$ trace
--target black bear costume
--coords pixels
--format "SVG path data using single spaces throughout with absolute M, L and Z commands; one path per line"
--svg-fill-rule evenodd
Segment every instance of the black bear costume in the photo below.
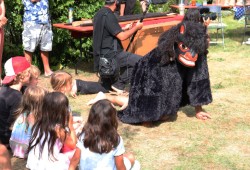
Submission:
M 140 59 L 138 63 L 134 66 L 131 82 L 128 107 L 124 110 L 118 112 L 118 117 L 123 123 L 131 123 L 129 124 L 153 121 L 157 121 L 166 115 L 171 115 L 176 114 L 180 107 L 187 105 L 196 106 L 200 106 L 208 104 L 212 102 L 212 98 L 207 61 L 208 36 L 206 33 L 206 27 L 202 25 L 204 24 L 187 21 L 182 21 L 181 23 L 162 34 L 158 41 L 158 46 L 146 55 Z M 189 53 L 191 57 L 189 58 L 185 58 L 185 53 Z

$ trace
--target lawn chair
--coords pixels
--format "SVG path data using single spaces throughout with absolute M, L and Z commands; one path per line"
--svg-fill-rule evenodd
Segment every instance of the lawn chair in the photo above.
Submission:
M 245 39 L 246 33 L 248 28 L 250 28 L 250 5 L 248 2 L 246 5 L 246 0 L 244 0 L 243 4 L 244 6 L 244 21 L 245 19 L 244 26 L 244 32 L 242 42 L 243 45 L 245 43 Z M 250 40 L 249 38 L 246 42 L 250 44 Z
M 212 20 L 208 27 L 208 31 L 211 32 L 210 30 L 216 30 L 216 37 L 215 41 L 211 40 L 210 43 L 210 44 L 217 43 L 215 44 L 222 43 L 224 47 L 224 29 L 227 25 L 222 22 L 222 19 L 221 6 L 216 6 L 216 5 L 214 6 L 208 6 L 211 13 L 215 13 L 217 17 L 216 20 Z M 221 41 L 218 41 L 219 34 L 222 34 L 221 35 Z M 211 33 L 209 33 L 211 38 Z M 219 32 L 220 30 L 220 33 Z

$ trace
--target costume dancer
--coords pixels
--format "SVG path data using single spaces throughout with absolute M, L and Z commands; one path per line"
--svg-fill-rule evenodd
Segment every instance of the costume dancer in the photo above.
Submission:
M 206 27 L 201 23 L 185 19 L 181 23 L 162 34 L 158 42 L 158 46 L 141 59 L 135 66 L 133 72 L 131 82 L 128 105 L 126 109 L 118 112 L 118 117 L 122 122 L 131 124 L 135 123 L 150 122 L 165 119 L 169 116 L 176 114 L 180 107 L 190 105 L 195 107 L 196 117 L 199 119 L 205 119 L 210 118 L 209 114 L 203 111 L 202 106 L 212 102 L 212 97 L 206 55 L 207 55 L 208 41 L 208 36 L 206 32 Z M 109 99 L 110 97 L 99 94 L 96 99 L 90 101 L 90 103 L 97 100 L 99 98 L 103 99 L 104 97 Z
M 168 115 L 176 114 L 180 107 L 190 105 L 195 107 L 197 118 L 203 119 L 210 118 L 209 114 L 202 111 L 202 106 L 212 102 L 212 98 L 206 57 L 208 44 L 207 38 L 206 29 L 202 24 L 192 22 L 184 21 L 161 35 L 158 42 L 158 46 L 139 61 L 135 66 L 132 76 L 128 107 L 124 110 L 118 112 L 118 116 L 121 121 L 125 123 L 137 123 L 161 120 Z

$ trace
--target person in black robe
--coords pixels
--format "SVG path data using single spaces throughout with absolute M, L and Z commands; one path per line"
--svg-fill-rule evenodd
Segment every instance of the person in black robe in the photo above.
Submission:
M 158 42 L 158 46 L 141 59 L 135 66 L 132 74 L 128 105 L 126 109 L 118 112 L 118 118 L 125 123 L 136 123 L 149 122 L 161 120 L 171 115 L 176 114 L 180 107 L 188 105 L 194 106 L 196 110 L 196 114 L 197 118 L 205 119 L 211 116 L 202 111 L 202 106 L 211 103 L 212 99 L 207 61 L 206 57 L 208 45 L 206 29 L 201 23 L 197 23 L 186 21 L 184 21 L 161 35 Z M 185 52 L 191 54 L 190 60 L 183 57 Z M 196 57 L 196 61 L 190 61 L 195 59 Z

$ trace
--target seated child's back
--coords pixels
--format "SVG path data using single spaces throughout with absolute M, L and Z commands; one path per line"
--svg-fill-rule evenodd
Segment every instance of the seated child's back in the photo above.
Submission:
M 27 156 L 27 151 L 31 135 L 31 131 L 32 127 L 37 119 L 41 117 L 41 112 L 42 102 L 46 92 L 43 88 L 36 86 L 29 86 L 25 91 L 20 105 L 16 113 L 18 117 L 15 122 L 13 128 L 11 135 L 10 142 L 10 146 L 12 150 L 14 156 L 21 158 L 26 158 Z

